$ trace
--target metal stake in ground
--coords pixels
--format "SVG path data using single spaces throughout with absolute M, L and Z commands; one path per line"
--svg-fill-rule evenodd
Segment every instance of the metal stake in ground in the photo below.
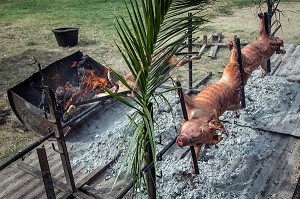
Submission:
M 47 155 L 44 147 L 40 148 L 37 148 L 37 153 L 41 170 L 46 193 L 48 199 L 56 199 L 55 192 L 54 193 L 54 188 L 51 175 L 49 166 L 47 158 Z
M 192 29 L 193 29 L 192 25 L 190 25 L 188 28 L 189 35 L 188 38 L 188 54 L 189 52 L 188 56 L 191 57 L 192 57 Z M 192 89 L 193 87 L 192 69 L 192 61 L 190 61 L 189 64 L 189 89 Z M 192 13 L 188 13 L 189 20 L 189 24 L 193 24 L 192 23 Z
M 236 42 L 238 53 L 238 60 L 240 73 L 241 79 L 241 102 L 242 108 L 245 108 L 246 107 L 245 100 L 244 82 L 244 74 L 243 76 L 244 70 L 242 64 L 242 57 L 241 50 L 240 39 L 238 38 L 236 38 Z
M 55 136 L 57 140 L 57 143 L 63 167 L 66 180 L 67 184 L 70 186 L 73 193 L 76 191 L 76 188 L 72 171 L 71 165 L 67 148 L 64 135 L 63 130 L 57 110 L 58 106 L 56 102 L 55 97 L 53 92 L 49 87 L 45 86 L 44 88 L 46 97 L 48 102 L 51 115 L 54 120 L 52 121 L 56 124 L 57 128 L 56 130 L 55 128 Z
M 183 91 L 181 87 L 181 84 L 178 80 L 176 83 L 178 94 L 180 98 L 181 105 L 184 119 L 187 121 L 188 120 L 188 116 L 187 113 L 184 99 L 183 95 Z M 199 171 L 198 164 L 195 152 L 194 146 L 190 146 L 194 168 L 196 174 L 199 174 Z
M 266 33 L 268 36 L 271 32 L 271 27 L 270 23 L 272 22 L 270 22 L 272 15 L 273 14 L 268 14 L 266 11 L 264 14 L 264 20 Z M 270 59 L 268 59 L 267 62 L 267 71 L 270 75 L 271 71 L 271 66 Z M 269 3 L 268 5 L 268 13 L 269 11 Z M 272 8 L 271 11 L 272 13 Z

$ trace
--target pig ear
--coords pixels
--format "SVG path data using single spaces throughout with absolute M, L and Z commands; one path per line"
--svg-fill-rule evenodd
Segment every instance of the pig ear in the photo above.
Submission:
M 209 128 L 216 129 L 214 130 L 219 130 L 223 132 L 226 132 L 226 130 L 221 122 L 217 119 L 214 119 L 210 121 L 209 124 Z

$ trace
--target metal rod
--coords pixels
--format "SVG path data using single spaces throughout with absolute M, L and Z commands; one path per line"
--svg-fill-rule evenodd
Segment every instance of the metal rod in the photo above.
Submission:
M 188 35 L 189 33 L 188 40 L 188 49 L 189 55 L 187 56 L 191 57 L 193 55 L 189 54 L 192 52 L 192 28 L 193 30 L 192 23 L 192 13 L 188 13 L 188 18 L 189 16 L 188 20 L 191 25 L 188 28 Z M 189 89 L 192 89 L 193 85 L 192 69 L 192 61 L 190 61 L 188 65 L 189 65 Z
M 201 85 L 205 84 L 211 77 L 212 76 L 212 72 L 209 72 L 204 78 L 195 83 L 195 85 L 193 89 L 187 91 L 186 94 L 189 95 L 193 93 L 195 94 L 199 92 L 199 90 L 197 90 L 200 86 Z
M 178 96 L 179 94 L 182 110 L 184 119 L 187 121 L 188 119 L 188 117 L 185 104 L 183 95 L 183 91 L 181 87 L 181 84 L 178 80 L 176 83 L 177 88 L 178 86 L 177 92 L 178 90 Z M 199 171 L 198 164 L 195 152 L 194 146 L 190 146 L 191 153 L 192 155 L 192 159 L 196 175 L 197 174 L 199 174 Z
M 113 98 L 113 96 L 109 95 L 107 95 L 102 97 L 96 98 L 91 99 L 76 103 L 72 104 L 75 106 L 79 106 L 84 105 L 95 102 L 101 101 L 103 102 L 109 99 Z M 116 94 L 125 95 L 132 92 L 130 91 L 124 91 Z
M 166 152 L 176 141 L 177 137 L 174 137 L 173 140 L 171 140 L 158 154 L 157 152 L 157 156 L 156 156 L 158 161 L 161 161 L 162 159 L 162 157 Z
M 101 105 L 103 104 L 99 102 L 100 103 L 98 103 L 94 106 L 87 109 L 79 114 L 73 118 L 71 119 L 67 122 L 62 125 L 62 128 L 64 128 L 70 125 L 72 125 L 72 123 L 81 117 L 92 111 L 92 110 Z
M 197 82 L 195 86 L 193 87 L 196 88 L 197 88 L 201 85 L 205 84 L 210 77 L 212 76 L 212 72 L 209 72 L 201 81 Z
M 268 15 L 270 14 L 266 12 L 264 14 L 264 18 L 265 30 L 267 35 L 270 35 L 271 30 L 270 19 L 271 15 Z M 267 71 L 270 75 L 271 71 L 271 68 L 270 59 L 268 59 L 267 62 Z M 268 12 L 269 12 L 269 2 L 268 4 Z
M 58 114 L 58 110 L 57 112 L 58 107 L 55 98 L 53 91 L 48 87 L 46 86 L 44 87 L 45 95 L 49 104 L 49 106 L 50 112 L 54 119 L 54 121 L 53 121 L 56 125 L 57 129 L 54 130 L 56 131 L 55 135 L 57 139 L 57 143 L 59 151 L 61 151 L 60 155 L 63 167 L 66 180 L 67 184 L 71 189 L 73 193 L 76 192 L 76 188 L 73 174 L 70 161 L 68 152 L 66 144 L 62 126 Z
M 49 164 L 47 158 L 47 156 L 46 151 L 44 147 L 40 148 L 37 148 L 37 153 L 41 170 L 46 194 L 48 199 L 56 199 L 55 192 L 54 193 L 54 188 L 50 171 Z
M 272 8 L 273 6 L 271 0 L 267 0 L 267 7 L 268 17 L 268 21 L 269 29 L 268 30 L 270 34 L 271 31 L 271 20 L 273 13 L 272 12 Z
M 236 38 L 236 42 L 238 53 L 238 60 L 240 73 L 241 79 L 241 86 L 240 84 L 241 90 L 241 102 L 242 108 L 245 108 L 246 107 L 245 98 L 244 83 L 245 85 L 244 80 L 244 71 L 242 63 L 242 55 L 241 50 L 240 39 L 238 38 Z
M 184 49 L 184 48 L 188 47 L 188 44 L 185 44 L 185 45 L 178 49 L 177 52 L 178 53 Z M 193 43 L 200 38 L 198 37 L 197 37 L 193 39 L 192 42 Z
M 126 194 L 133 186 L 134 185 L 134 181 L 132 180 L 119 194 L 116 198 L 117 199 L 122 199 Z
M 175 54 L 176 56 L 181 55 L 189 55 L 187 56 L 195 55 L 199 55 L 199 52 L 176 52 Z
M 279 24 L 272 33 L 271 36 L 274 36 L 279 29 L 281 28 L 281 24 Z
M 54 136 L 54 132 L 52 132 L 48 134 L 37 141 L 31 144 L 27 147 L 21 151 L 17 153 L 7 161 L 1 165 L 0 166 L 0 171 L 14 162 L 28 153 L 45 141 L 49 138 L 53 136 Z

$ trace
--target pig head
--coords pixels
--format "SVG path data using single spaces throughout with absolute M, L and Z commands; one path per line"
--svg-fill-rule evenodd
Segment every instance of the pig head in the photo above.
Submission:
M 219 120 L 213 120 L 209 122 L 204 122 L 200 120 L 196 119 L 192 119 L 181 123 L 180 131 L 180 135 L 177 138 L 177 143 L 180 147 L 189 146 L 193 146 L 198 147 L 199 145 L 206 144 L 210 145 L 212 144 L 216 144 L 223 139 L 222 138 L 221 136 L 215 134 L 216 130 L 226 131 L 225 130 L 225 129 Z

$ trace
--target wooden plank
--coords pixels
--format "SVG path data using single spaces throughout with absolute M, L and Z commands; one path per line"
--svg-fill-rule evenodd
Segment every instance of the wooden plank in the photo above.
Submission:
M 212 36 L 212 34 L 210 34 L 209 37 L 205 36 L 203 36 L 203 44 L 198 53 L 199 57 L 200 56 L 202 55 L 204 50 L 207 46 L 208 40 L 210 40 Z
M 48 160 L 47 161 L 47 156 L 46 151 L 44 147 L 40 147 L 42 148 L 37 148 L 37 153 L 41 170 L 43 180 L 46 194 L 48 199 L 55 199 L 56 197 L 55 195 L 54 188 L 50 171 Z
M 17 163 L 18 167 L 27 173 L 28 173 L 40 179 L 42 179 L 42 172 L 35 168 L 31 166 L 26 163 L 22 162 Z M 52 178 L 53 184 L 55 187 L 61 191 L 65 192 L 69 192 L 70 193 L 71 191 L 66 184 L 54 178 Z
M 210 52 L 209 57 L 213 58 L 212 59 L 216 57 L 216 53 L 218 48 L 218 44 L 217 46 L 216 44 L 220 42 L 222 34 L 223 33 L 214 33 L 212 37 L 212 43 L 216 43 L 214 44 L 216 45 L 212 46 Z

